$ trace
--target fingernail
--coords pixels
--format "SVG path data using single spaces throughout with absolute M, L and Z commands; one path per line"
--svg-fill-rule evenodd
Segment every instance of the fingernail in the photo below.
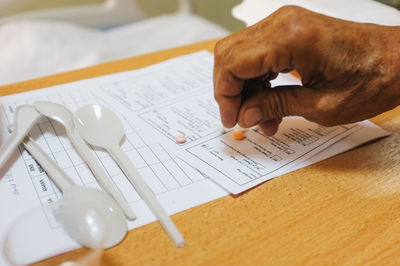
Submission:
M 258 108 L 252 107 L 254 108 L 250 108 L 245 112 L 244 117 L 244 121 L 243 121 L 246 127 L 249 127 L 257 124 L 261 121 L 262 117 L 260 109 Z

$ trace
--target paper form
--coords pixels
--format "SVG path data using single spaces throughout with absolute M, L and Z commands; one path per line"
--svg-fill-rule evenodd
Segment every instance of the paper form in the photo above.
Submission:
M 170 149 L 176 150 L 178 145 L 182 156 L 189 164 L 194 165 L 200 170 L 232 193 L 239 193 L 265 181 L 288 172 L 296 165 L 303 162 L 307 164 L 306 160 L 348 135 L 356 131 L 367 122 L 327 128 L 307 121 L 299 117 L 293 117 L 284 119 L 276 136 L 265 136 L 256 129 L 249 129 L 245 132 L 246 138 L 240 142 L 232 138 L 233 129 L 222 135 L 217 107 L 208 94 L 194 94 L 193 97 L 184 98 L 169 105 L 157 106 L 152 110 L 139 114 L 139 117 L 169 140 L 169 144 L 175 146 Z M 185 144 L 176 144 L 173 137 L 180 133 L 186 136 L 188 140 Z
M 364 127 L 366 122 L 334 127 L 324 127 L 299 117 L 292 117 L 284 119 L 277 134 L 272 137 L 265 136 L 253 128 L 246 131 L 246 140 L 238 141 L 232 139 L 232 131 L 222 135 L 218 106 L 213 98 L 212 82 L 212 55 L 196 57 L 196 67 L 183 64 L 170 66 L 163 71 L 150 71 L 144 75 L 144 79 L 132 79 L 102 87 L 102 92 L 115 100 L 115 104 L 122 113 L 131 111 L 139 117 L 134 122 L 142 128 L 152 127 L 148 131 L 158 131 L 160 140 L 182 158 L 232 193 L 240 193 L 265 181 L 293 170 L 295 165 L 310 165 L 307 160 L 348 135 Z M 173 99 L 166 97 L 153 99 L 150 104 L 145 104 L 148 97 L 143 90 L 130 90 L 126 88 L 151 88 L 158 91 L 157 95 L 162 95 L 179 87 L 182 83 L 188 89 L 188 93 L 175 94 Z M 273 86 L 287 84 L 299 84 L 298 80 L 289 75 L 282 75 L 272 82 Z M 183 144 L 177 144 L 174 139 L 178 135 L 183 135 L 187 138 L 187 142 Z M 120 99 L 114 95 L 118 92 L 123 91 L 124 99 Z M 330 151 L 331 155 L 341 152 L 333 147 Z M 378 137 L 387 133 L 379 129 Z M 131 102 L 141 103 L 133 108 Z M 123 101 L 129 98 L 128 105 Z M 180 75 L 176 73 L 186 73 Z
M 271 178 L 351 148 L 361 143 L 350 138 L 357 134 L 365 136 L 363 142 L 388 134 L 369 122 L 330 128 L 325 128 L 296 117 L 285 119 L 278 134 L 273 137 L 265 137 L 256 130 L 247 129 L 245 141 L 236 142 L 231 137 L 232 131 L 222 135 L 217 106 L 213 98 L 212 83 L 213 56 L 207 52 L 199 52 L 142 69 L 60 85 L 49 88 L 1 98 L 1 135 L 3 142 L 7 135 L 6 126 L 12 122 L 15 106 L 39 100 L 51 101 L 63 104 L 73 111 L 79 107 L 91 103 L 103 104 L 121 116 L 127 137 L 122 147 L 170 215 L 229 194 L 223 187 L 234 193 L 242 191 Z M 61 193 L 28 153 L 22 149 L 15 154 L 15 159 L 10 169 L 0 181 L 0 237 L 4 235 L 7 228 L 18 215 L 35 206 L 59 200 Z M 65 135 L 62 125 L 43 118 L 29 133 L 79 185 L 99 187 L 91 172 L 78 155 Z M 138 219 L 128 224 L 130 229 L 152 222 L 155 218 L 112 159 L 103 151 L 96 150 L 95 154 L 104 168 L 137 215 Z M 43 224 L 35 225 L 52 241 L 31 257 L 33 261 L 78 247 L 73 242 L 60 236 L 58 222 L 44 215 Z M 176 134 L 184 134 L 188 139 L 187 143 L 178 145 L 175 141 Z M 293 78 L 283 78 L 278 82 L 293 82 Z M 220 186 L 206 178 L 203 173 L 215 180 Z M 336 142 L 345 137 L 346 142 Z M 339 143 L 345 144 L 336 149 Z

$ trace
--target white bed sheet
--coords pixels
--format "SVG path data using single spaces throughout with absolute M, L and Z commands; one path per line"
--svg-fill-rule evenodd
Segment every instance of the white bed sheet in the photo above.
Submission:
M 155 51 L 220 37 L 227 35 L 229 31 L 194 14 L 175 14 L 166 15 L 137 22 L 106 30 L 101 30 L 62 22 L 31 20 L 14 22 L 0 25 L 0 85 L 11 83 L 84 67 L 104 62 Z

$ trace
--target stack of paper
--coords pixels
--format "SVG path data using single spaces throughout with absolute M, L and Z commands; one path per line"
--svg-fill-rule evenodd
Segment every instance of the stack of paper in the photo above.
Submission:
M 99 103 L 113 110 L 122 118 L 127 133 L 123 148 L 142 175 L 169 214 L 175 213 L 221 197 L 230 193 L 239 193 L 267 180 L 324 159 L 354 147 L 369 140 L 387 135 L 385 131 L 367 121 L 350 125 L 331 127 L 323 127 L 298 117 L 285 118 L 278 133 L 272 137 L 268 137 L 253 129 L 247 130 L 245 140 L 237 141 L 231 137 L 232 132 L 222 133 L 218 107 L 213 98 L 212 74 L 213 70 L 213 55 L 203 51 L 138 70 L 85 80 L 1 98 L 1 125 L 2 141 L 8 136 L 6 126 L 12 122 L 15 106 L 39 100 L 52 101 L 64 104 L 73 111 L 79 107 L 91 103 Z M 16 217 L 32 207 L 59 200 L 62 195 L 29 154 L 21 149 L 15 155 L 15 159 L 9 166 L 9 171 L 0 179 L 0 238 L 4 236 L 8 227 Z M 73 148 L 61 126 L 55 122 L 43 119 L 31 130 L 31 135 L 79 185 L 99 188 L 91 172 Z M 96 149 L 95 154 L 139 218 L 129 224 L 130 229 L 152 222 L 155 218 L 117 166 L 105 152 Z M 33 261 L 75 248 L 76 244 L 61 238 L 40 249 L 40 253 L 30 254 Z M 58 223 L 44 217 L 42 222 L 49 225 L 41 234 L 55 240 L 59 228 Z M 296 79 L 288 75 L 282 75 L 273 84 L 299 83 Z M 175 142 L 176 135 L 184 135 L 189 140 L 182 145 Z

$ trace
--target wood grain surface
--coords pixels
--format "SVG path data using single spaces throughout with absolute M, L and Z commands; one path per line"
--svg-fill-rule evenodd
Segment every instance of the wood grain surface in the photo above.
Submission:
M 367 144 L 337 156 L 266 182 L 238 196 L 227 196 L 206 204 L 184 211 L 173 216 L 174 221 L 182 232 L 187 242 L 187 247 L 176 249 L 159 224 L 155 222 L 129 232 L 125 240 L 116 247 L 104 251 L 102 258 L 102 265 L 357 265 L 400 265 L 400 107 L 372 119 L 372 121 L 391 132 L 391 136 Z M 72 81 L 143 67 L 166 59 L 204 49 L 212 51 L 216 40 L 126 59 L 79 70 L 0 87 L 1 95 L 36 89 Z M 37 265 L 53 265 L 62 260 L 63 254 L 40 263 Z M 72 254 L 79 254 L 80 250 L 75 250 Z

